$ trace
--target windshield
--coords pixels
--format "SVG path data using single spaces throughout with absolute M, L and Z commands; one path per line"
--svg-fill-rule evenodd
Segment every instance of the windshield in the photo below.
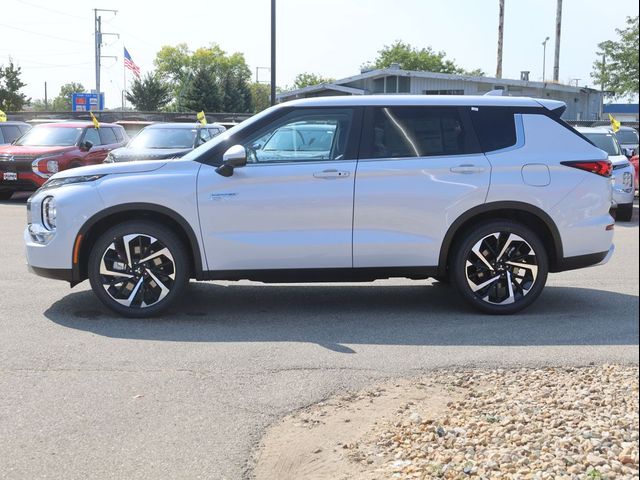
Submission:
M 620 130 L 615 134 L 619 143 L 623 144 L 627 144 L 638 145 L 639 141 L 638 133 L 634 130 Z
M 41 127 L 35 127 L 30 130 L 15 142 L 15 145 L 26 146 L 71 146 L 76 144 L 82 132 L 83 128 L 76 128 L 43 126 Z
M 189 148 L 193 147 L 196 133 L 196 128 L 145 128 L 139 132 L 133 140 L 129 143 L 128 148 L 170 149 L 179 148 Z
M 622 155 L 620 148 L 617 141 L 615 137 L 612 133 L 585 133 L 584 135 L 597 147 L 603 150 L 612 156 Z

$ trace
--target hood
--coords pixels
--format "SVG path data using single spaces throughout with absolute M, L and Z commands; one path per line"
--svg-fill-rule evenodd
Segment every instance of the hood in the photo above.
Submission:
M 100 164 L 70 169 L 62 171 L 52 176 L 51 178 L 65 178 L 78 176 L 91 175 L 120 174 L 139 173 L 150 172 L 159 169 L 167 163 L 166 159 L 157 161 L 133 162 Z
M 615 167 L 615 165 L 619 165 L 628 164 L 629 162 L 628 158 L 624 155 L 609 155 L 609 159 L 612 163 Z
M 109 153 L 114 162 L 141 160 L 170 159 L 183 156 L 192 150 L 192 148 L 163 149 L 151 148 L 128 148 L 124 147 L 113 150 Z
M 25 155 L 37 156 L 57 154 L 71 151 L 77 148 L 76 146 L 66 146 L 62 147 L 50 146 L 44 146 L 40 147 L 32 146 L 24 146 L 10 145 L 11 144 L 0 147 L 0 154 Z

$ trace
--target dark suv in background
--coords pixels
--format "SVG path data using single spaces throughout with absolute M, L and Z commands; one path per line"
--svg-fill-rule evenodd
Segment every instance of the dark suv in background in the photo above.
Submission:
M 128 140 L 124 129 L 119 125 L 103 123 L 97 128 L 90 122 L 66 122 L 39 125 L 31 129 L 12 144 L 0 147 L 0 200 L 8 200 L 15 191 L 32 191 L 37 189 L 52 175 L 60 171 L 81 166 L 102 163 L 110 151 L 124 145 Z

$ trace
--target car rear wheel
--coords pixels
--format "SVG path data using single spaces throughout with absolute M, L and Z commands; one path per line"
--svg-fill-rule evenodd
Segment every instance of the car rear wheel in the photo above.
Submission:
M 13 191 L 9 191 L 0 191 L 0 199 L 1 201 L 8 200 L 12 197 Z
M 119 314 L 128 317 L 147 317 L 157 315 L 168 307 L 181 293 L 189 279 L 189 265 L 185 247 L 178 237 L 169 229 L 156 223 L 130 221 L 112 228 L 99 237 L 93 246 L 89 257 L 88 274 L 93 291 L 105 305 Z
M 450 275 L 454 284 L 465 300 L 480 311 L 491 314 L 513 314 L 529 306 L 540 294 L 544 287 L 548 273 L 548 256 L 542 242 L 534 232 L 519 223 L 507 220 L 500 220 L 473 227 L 455 247 L 453 260 L 450 266 Z

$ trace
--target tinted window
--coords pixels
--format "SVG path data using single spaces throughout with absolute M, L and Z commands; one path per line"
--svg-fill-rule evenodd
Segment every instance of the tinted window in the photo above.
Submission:
M 91 142 L 93 146 L 97 146 L 101 144 L 100 138 L 99 135 L 98 130 L 94 128 L 88 128 L 86 131 L 85 136 L 83 141 L 87 141 Z
M 418 157 L 444 155 L 454 155 L 471 153 L 470 142 L 472 133 L 465 129 L 457 108 L 407 107 L 386 107 L 374 109 L 374 113 L 371 158 L 389 158 Z
M 509 108 L 491 107 L 473 107 L 470 112 L 474 127 L 483 151 L 488 152 L 497 150 L 515 145 L 517 141 L 514 114 L 513 110 Z
M 272 162 L 313 161 L 345 159 L 346 148 L 353 115 L 352 109 L 323 109 L 321 110 L 300 110 L 292 112 L 274 123 L 260 130 L 243 142 L 248 152 L 248 161 L 253 163 Z
M 589 132 L 584 134 L 595 146 L 605 151 L 609 155 L 617 156 L 622 154 L 618 143 L 612 133 L 593 133 Z
M 101 143 L 104 145 L 108 145 L 117 143 L 116 137 L 112 129 L 107 127 L 103 127 L 99 129 L 99 135 L 101 139 Z
M 638 144 L 639 142 L 638 133 L 633 130 L 628 130 L 620 130 L 617 132 L 615 134 L 619 142 L 623 144 Z
M 6 143 L 4 141 L 3 130 L 4 129 L 0 128 L 0 144 Z
M 120 127 L 117 127 L 113 129 L 114 132 L 118 143 L 120 143 L 124 141 L 124 129 Z
M 11 143 L 22 134 L 18 127 L 14 125 L 8 125 L 2 127 L 4 139 L 4 143 Z

